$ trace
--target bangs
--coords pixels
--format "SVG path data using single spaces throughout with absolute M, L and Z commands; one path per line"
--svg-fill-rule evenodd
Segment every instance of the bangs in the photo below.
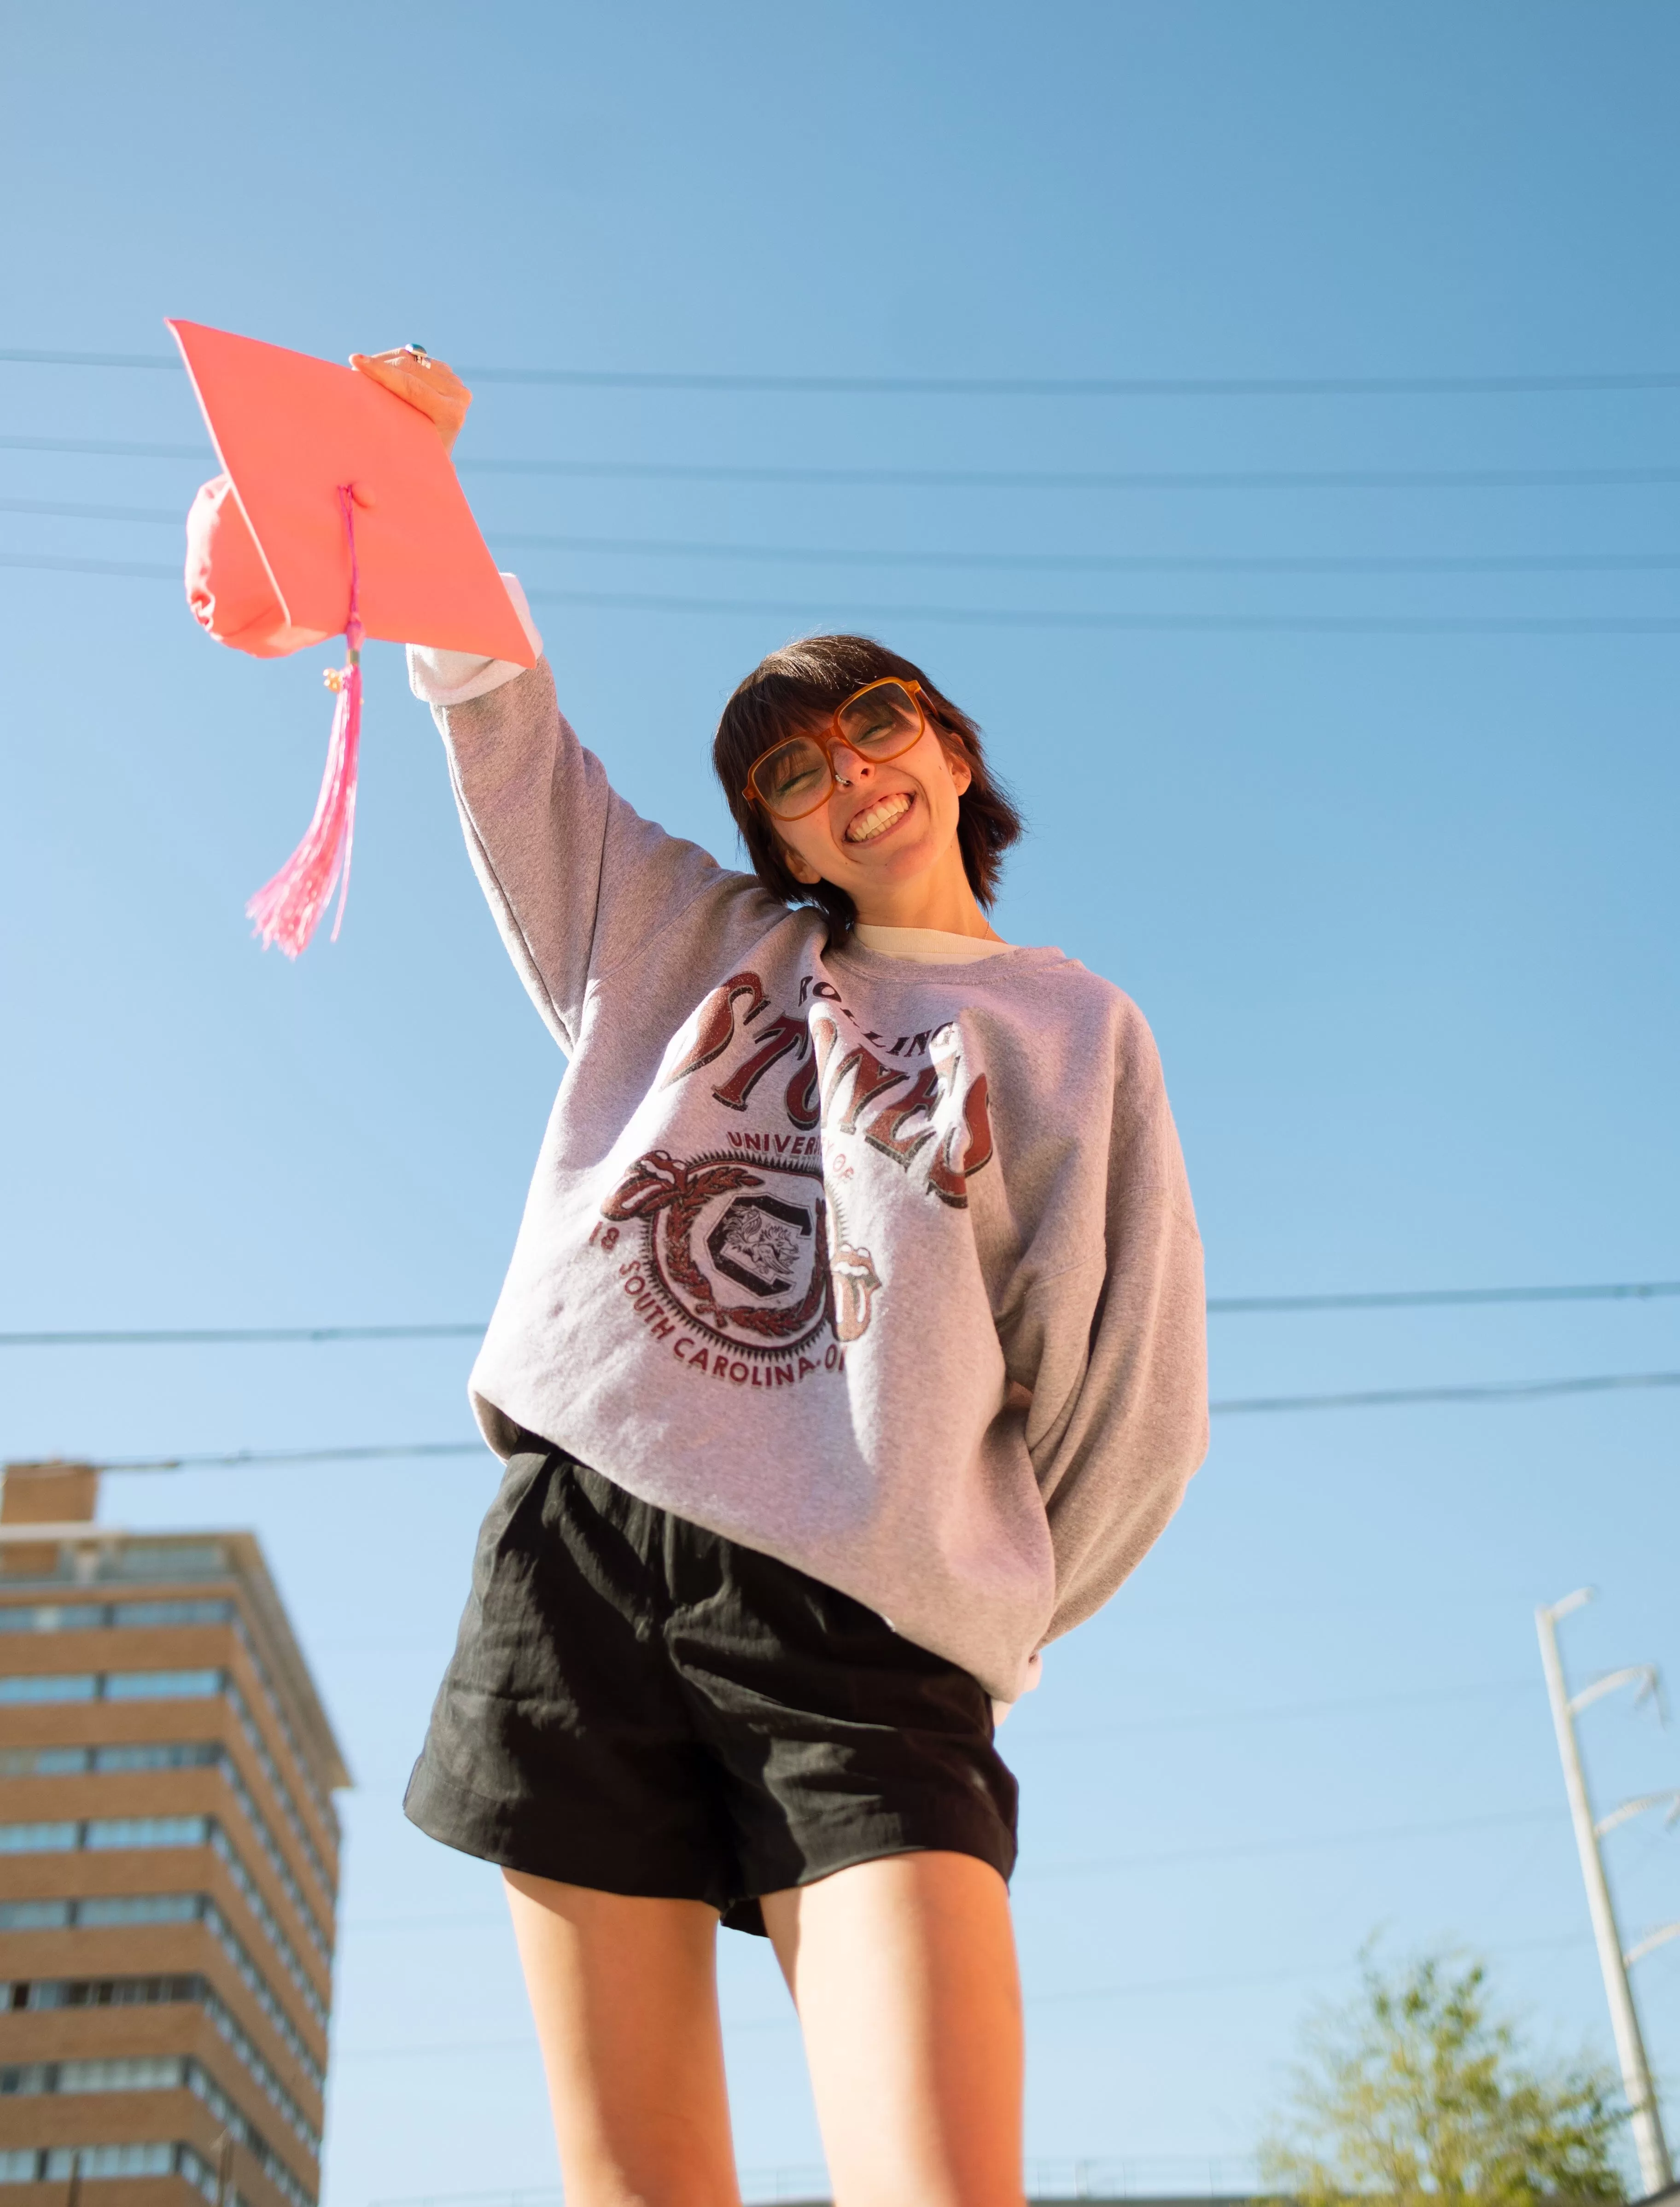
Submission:
M 787 906 L 809 905 L 825 912 L 834 942 L 844 942 L 856 922 L 856 908 L 848 893 L 827 882 L 803 885 L 788 871 L 773 823 L 744 792 L 756 761 L 789 735 L 823 728 L 852 693 L 876 681 L 894 678 L 918 685 L 930 718 L 943 740 L 961 752 L 972 772 L 971 787 L 959 799 L 959 840 L 969 885 L 983 907 L 995 901 L 1003 853 L 1024 832 L 1019 813 L 987 769 L 978 725 L 944 696 L 921 668 L 870 637 L 838 633 L 798 639 L 770 655 L 740 684 L 724 708 L 713 745 L 714 763 L 733 818 L 759 880 L 771 894 Z
M 800 639 L 766 658 L 736 691 L 720 719 L 714 749 L 714 763 L 726 787 L 744 788 L 754 762 L 788 735 L 825 727 L 836 710 L 855 691 L 890 676 L 920 684 L 937 716 L 966 722 L 937 692 L 918 667 L 870 639 L 852 635 Z

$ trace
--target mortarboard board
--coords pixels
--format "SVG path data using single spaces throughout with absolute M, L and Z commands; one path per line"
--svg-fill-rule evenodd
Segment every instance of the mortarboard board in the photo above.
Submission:
M 529 645 L 437 433 L 417 410 L 353 368 L 193 323 L 173 320 L 167 324 L 178 342 L 213 441 L 290 626 L 330 637 L 344 632 L 349 618 L 350 560 L 338 490 L 353 485 L 360 619 L 366 635 L 532 664 Z
M 361 699 L 360 648 L 364 636 L 472 652 L 529 667 L 534 654 L 434 428 L 417 410 L 350 368 L 190 322 L 170 320 L 228 481 L 201 491 L 189 522 L 188 592 L 196 617 L 221 640 L 263 657 L 282 655 L 343 631 L 349 644 L 349 665 L 326 677 L 339 696 L 328 761 L 314 820 L 298 851 L 248 907 L 263 936 L 294 956 L 305 946 L 338 880 L 347 882 L 354 813 Z

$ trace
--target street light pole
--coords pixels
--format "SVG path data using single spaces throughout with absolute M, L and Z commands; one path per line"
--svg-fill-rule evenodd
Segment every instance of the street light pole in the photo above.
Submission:
M 1581 1590 L 1536 1612 L 1537 1630 L 1572 1821 L 1645 2192 L 1653 2195 L 1673 2183 L 1672 2170 L 1635 2005 L 1576 1737 L 1574 1708 L 1566 1684 L 1556 1631 L 1557 1622 L 1591 1600 L 1589 1590 Z

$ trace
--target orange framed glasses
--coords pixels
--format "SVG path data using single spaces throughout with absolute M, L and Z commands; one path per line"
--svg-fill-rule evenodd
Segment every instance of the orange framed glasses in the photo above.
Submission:
M 841 745 L 873 762 L 889 761 L 911 749 L 930 725 L 918 682 L 888 678 L 866 685 L 849 696 L 833 714 L 826 733 L 803 733 L 773 745 L 754 762 L 742 794 L 779 821 L 804 817 L 825 804 L 837 784 L 831 757 L 835 745 Z

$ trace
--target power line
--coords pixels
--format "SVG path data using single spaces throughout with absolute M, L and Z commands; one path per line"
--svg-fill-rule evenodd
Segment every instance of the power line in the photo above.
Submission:
M 182 563 L 139 562 L 44 554 L 19 554 L 0 552 L 0 567 L 13 570 L 96 574 L 151 580 L 170 580 L 180 584 L 182 578 Z
M 137 370 L 168 370 L 182 373 L 182 362 L 176 354 L 9 348 L 0 350 L 0 362 L 21 365 L 61 366 Z
M 1648 553 L 1346 555 L 1317 556 L 988 552 L 742 544 L 706 540 L 631 538 L 491 530 L 495 545 L 511 550 L 543 549 L 594 555 L 693 559 L 732 562 L 1060 572 L 1227 574 L 1478 574 L 1670 572 L 1680 568 L 1680 553 Z M 0 498 L 0 511 L 40 517 L 182 527 L 184 517 L 181 510 Z
M 1642 486 L 1680 482 L 1680 467 L 1551 469 L 1409 470 L 937 470 L 885 467 L 833 468 L 623 461 L 469 458 L 457 464 L 461 472 L 562 476 L 573 479 L 691 481 L 876 487 L 1090 490 L 1450 489 Z
M 791 394 L 1087 398 L 1244 398 L 1248 397 L 1543 395 L 1680 389 L 1680 372 L 1659 370 L 1535 374 L 1348 376 L 1110 376 L 818 374 L 536 368 L 463 363 L 458 373 L 477 381 L 544 386 Z M 177 355 L 13 348 L 0 350 L 0 363 L 182 372 Z
M 1217 613 L 1141 613 L 867 603 L 840 600 L 817 604 L 799 601 L 698 598 L 667 594 L 598 592 L 533 588 L 525 592 L 529 601 L 579 608 L 772 618 L 804 622 L 827 620 L 843 608 L 852 617 L 870 621 L 920 621 L 964 625 L 1166 634 L 1465 635 L 1668 635 L 1680 632 L 1680 616 L 1508 616 L 1231 615 Z
M 214 460 L 213 450 L 206 440 L 188 446 L 126 440 L 50 438 L 14 435 L 0 437 L 0 450 L 90 456 L 162 459 Z
M 1212 1862 L 1295 1854 L 1367 1845 L 1382 1845 L 1520 1825 L 1547 1824 L 1555 1827 L 1566 1820 L 1567 1810 L 1553 1806 L 1277 1839 L 1237 1842 L 1221 1845 L 1151 1851 L 1082 1861 L 1022 1865 L 1014 1881 L 1025 1884 L 1058 1877 L 1105 1874 L 1122 1869 L 1206 1864 Z M 342 1925 L 345 1935 L 382 1929 L 426 1928 L 433 1924 L 505 1923 L 505 1911 L 481 1911 L 441 1915 L 362 1919 Z
M 1433 1689 L 1410 1690 L 1138 1720 L 1127 1720 L 1046 1730 L 1024 1727 L 1017 1718 L 1011 1732 L 1012 1741 L 1034 1747 L 1103 1737 L 1169 1733 L 1264 1723 L 1271 1724 L 1318 1717 L 1338 1718 L 1364 1714 L 1378 1710 L 1456 1703 L 1470 1700 L 1537 1693 L 1544 1690 L 1538 1679 L 1516 1679 Z
M 1162 1851 L 1048 1864 L 1019 1873 L 1023 1879 L 1105 1874 L 1116 1869 L 1163 1867 L 1306 1852 L 1364 1844 L 1382 1844 L 1522 1824 L 1560 1824 L 1567 1820 L 1567 1810 L 1559 1806 L 1357 1829 L 1348 1832 Z
M 1070 2196 L 1059 2188 L 1061 2180 L 1044 2172 L 1070 2169 L 1090 2177 L 1091 2171 L 1121 2170 L 1121 2198 L 1163 2197 L 1160 2186 L 1133 2180 L 1139 2169 L 1193 2169 L 1215 2190 L 1211 2172 L 1222 2168 L 1242 2170 L 1245 2188 L 1253 2156 L 1229 2154 L 1096 2156 L 1033 2160 L 1025 2163 L 1031 2200 L 1043 2207 L 1053 2201 L 1060 2207 Z M 826 2198 L 829 2176 L 822 2163 L 799 2164 L 785 2161 L 739 2170 L 740 2192 L 746 2207 L 778 2207 L 778 2203 Z M 370 2207 L 564 2207 L 564 2192 L 559 2185 L 505 2185 L 494 2190 L 374 2200 Z M 1094 2192 L 1088 2183 L 1075 2196 L 1110 2199 L 1116 2196 L 1103 2178 Z
M 457 464 L 460 473 L 541 475 L 581 480 L 653 480 L 878 487 L 1068 490 L 1472 489 L 1651 486 L 1680 483 L 1680 466 L 1465 470 L 1002 470 L 795 467 L 644 461 L 467 457 Z M 179 445 L 123 440 L 0 436 L 0 451 L 203 461 L 214 458 L 207 444 Z
M 182 526 L 185 517 L 181 509 L 107 505 L 25 499 L 0 499 L 0 511 L 54 517 Z
M 1354 1965 L 1345 1959 L 1336 1963 L 1270 1971 L 1182 1977 L 1073 1989 L 1059 1992 L 1026 1995 L 1025 2005 L 1030 2007 L 1085 2001 L 1189 1993 L 1240 1991 L 1343 1977 Z M 520 2038 L 374 2048 L 341 2048 L 334 2056 L 339 2060 L 417 2058 L 537 2049 L 533 2034 Z M 1561 1950 L 1587 1944 L 1591 1934 L 1575 1933 L 1502 1943 L 1483 1951 L 1495 1954 Z M 725 2022 L 726 2035 L 759 2031 L 797 2028 L 798 2016 L 791 2010 L 784 2016 Z M 380 2207 L 424 2207 L 424 2202 L 380 2202 Z
M 1452 1403 L 1510 1401 L 1573 1394 L 1680 1386 L 1680 1371 L 1639 1374 L 1620 1374 L 1551 1380 L 1372 1391 L 1348 1393 L 1230 1399 L 1210 1403 L 1211 1415 L 1302 1411 Z M 362 1462 L 482 1454 L 487 1446 L 481 1439 L 404 1444 L 362 1444 L 272 1450 L 260 1450 L 142 1458 L 96 1460 L 96 1468 L 110 1472 L 159 1472 L 346 1462 Z
M 491 531 L 495 545 L 511 549 L 547 549 L 611 556 L 679 557 L 733 562 L 1058 572 L 1210 574 L 1479 574 L 1668 572 L 1680 567 L 1680 554 L 1658 553 L 1316 556 L 1044 553 L 737 545 L 702 541 L 603 538 Z
M 1237 398 L 1534 395 L 1680 389 L 1680 374 L 1670 371 L 1634 371 L 1621 374 L 1364 377 L 1005 377 L 729 374 L 684 372 L 535 369 L 472 365 L 462 368 L 461 374 L 487 383 L 825 394 L 1004 397 L 1228 398 Z
M 1352 1965 L 1347 1963 L 1231 1977 L 1191 1977 L 1079 1989 L 1059 1993 L 1029 1995 L 1026 2005 L 1034 2006 L 1191 1992 L 1246 1989 L 1341 1976 Z M 1576 1933 L 1504 1944 L 1485 1951 L 1498 1953 L 1560 1949 L 1587 1944 L 1591 1934 Z
M 1504 616 L 1231 615 L 1217 613 L 1139 613 L 856 602 L 840 599 L 822 602 L 701 598 L 670 594 L 601 592 L 533 588 L 525 592 L 529 601 L 580 608 L 824 622 L 842 615 L 864 620 L 1144 634 L 1298 634 L 1361 636 L 1664 636 L 1680 633 L 1680 616 Z M 179 565 L 0 553 L 0 568 L 74 572 L 179 583 Z
M 1392 1291 L 1359 1291 L 1317 1295 L 1209 1297 L 1206 1307 L 1211 1314 L 1288 1313 L 1338 1309 L 1442 1307 L 1509 1303 L 1540 1303 L 1571 1301 L 1639 1300 L 1680 1296 L 1680 1281 L 1650 1282 Z
M 1316 1295 L 1208 1297 L 1209 1315 L 1306 1313 L 1324 1310 L 1536 1303 L 1577 1301 L 1643 1300 L 1680 1296 L 1680 1280 L 1461 1289 L 1342 1292 Z M 478 1337 L 485 1332 L 488 1321 L 219 1328 L 91 1329 L 0 1332 L 0 1347 L 230 1345 Z
M 1030 1735 L 1029 1746 L 1073 1739 L 1087 1744 L 1095 1738 L 1142 1732 L 1174 1735 L 1229 1726 L 1269 1724 L 1315 1715 L 1343 1716 L 1399 1707 L 1441 1704 L 1496 1696 L 1504 1699 L 1545 1690 L 1538 1679 L 1522 1679 L 1466 1687 L 1384 1694 L 1159 1719 L 1140 1724 L 1103 1725 Z M 477 1910 L 343 1920 L 339 1929 L 346 1935 L 506 1922 L 505 1911 Z M 1337 1844 L 1381 1843 L 1424 1833 L 1443 1834 L 1505 1820 L 1499 1815 L 1419 1827 L 1386 1827 L 1344 1834 Z M 1160 1864 L 1202 1859 L 1202 1850 L 1121 1858 L 1117 1866 L 1134 1866 L 1142 1861 Z M 1235 1851 L 1263 1853 L 1289 1851 L 1295 1843 L 1267 1841 L 1241 1845 Z M 1515 1813 L 1513 1821 L 1556 1821 L 1563 1811 L 1554 1809 Z M 1084 1874 L 1108 1864 L 1047 1865 L 1045 1874 L 1065 1868 L 1071 1874 Z M 1019 1718 L 1011 1720 L 1012 1755 L 1020 1748 Z
M 482 1337 L 487 1321 L 456 1323 L 243 1328 L 96 1329 L 0 1333 L 0 1347 L 228 1345 L 461 1338 Z
M 1212 1415 L 1294 1412 L 1437 1403 L 1505 1402 L 1580 1394 L 1680 1386 L 1680 1370 L 1636 1374 L 1598 1375 L 1550 1380 L 1489 1383 L 1308 1395 L 1236 1398 L 1211 1402 L 1209 1409 Z
M 481 1438 L 469 1440 L 379 1444 L 359 1444 L 278 1450 L 243 1450 L 221 1454 L 200 1454 L 160 1457 L 98 1461 L 94 1468 L 105 1472 L 170 1472 L 194 1469 L 438 1457 L 487 1454 L 487 1445 Z

